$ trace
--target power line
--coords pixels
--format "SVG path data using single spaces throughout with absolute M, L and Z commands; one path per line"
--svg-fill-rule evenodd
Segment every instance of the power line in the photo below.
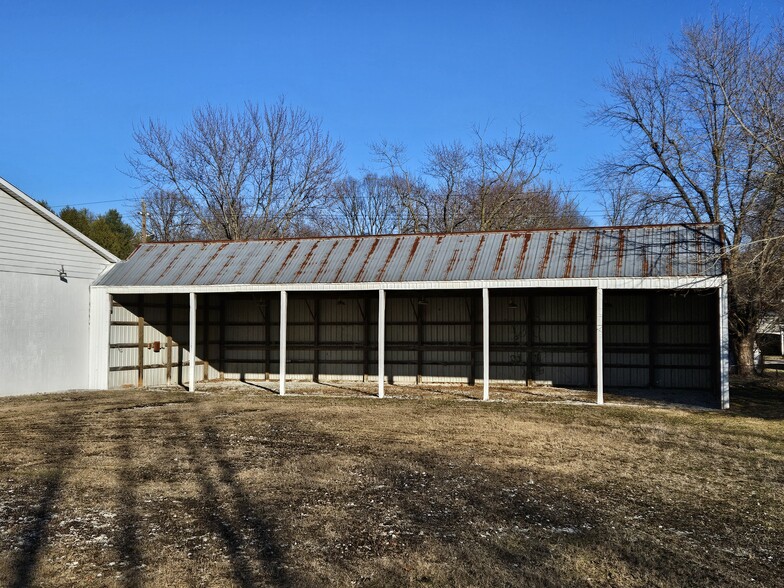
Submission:
M 86 206 L 96 204 L 116 203 L 121 202 L 126 203 L 133 200 L 133 198 L 116 199 L 70 203 L 63 204 L 54 206 L 50 205 L 51 209 L 60 209 L 68 207 Z M 563 194 L 580 193 L 590 193 L 599 194 L 603 192 L 598 189 L 582 189 L 565 189 Z M 377 197 L 365 194 L 357 194 L 351 197 L 357 199 L 366 200 Z M 475 193 L 459 192 L 454 192 L 451 196 L 475 196 Z M 338 199 L 338 196 L 328 195 L 321 198 L 324 199 Z M 522 196 L 529 194 L 537 194 L 536 190 L 529 192 L 524 192 Z
M 127 202 L 127 199 L 113 199 L 111 200 L 93 201 L 87 202 L 75 203 L 71 203 L 54 206 L 49 206 L 53 209 L 62 209 L 67 207 L 88 206 L 86 205 L 99 204 L 111 203 L 122 202 Z

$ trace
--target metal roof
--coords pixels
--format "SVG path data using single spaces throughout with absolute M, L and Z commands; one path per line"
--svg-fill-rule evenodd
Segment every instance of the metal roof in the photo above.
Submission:
M 721 235 L 720 225 L 665 225 L 634 227 L 599 227 L 500 232 L 309 238 L 249 241 L 154 243 L 142 244 L 128 260 L 115 266 L 95 283 L 101 286 L 187 286 L 289 284 L 340 284 L 438 281 L 506 280 L 568 278 L 714 276 L 722 275 L 720 259 Z

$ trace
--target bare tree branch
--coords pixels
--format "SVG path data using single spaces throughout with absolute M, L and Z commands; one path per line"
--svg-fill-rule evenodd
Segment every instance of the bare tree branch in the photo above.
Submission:
M 623 139 L 623 150 L 596 166 L 596 184 L 613 187 L 608 195 L 608 213 L 613 222 L 649 210 L 678 221 L 718 222 L 724 225 L 727 237 L 724 256 L 730 279 L 730 325 L 739 364 L 749 365 L 757 326 L 769 313 L 780 312 L 784 295 L 782 236 L 781 210 L 784 163 L 784 35 L 780 26 L 766 36 L 759 35 L 748 19 L 716 16 L 707 24 L 698 22 L 687 25 L 669 48 L 668 68 L 652 51 L 630 67 L 614 66 L 606 87 L 613 99 L 596 110 L 594 120 L 615 129 Z
M 134 129 L 136 151 L 128 158 L 134 176 L 150 188 L 176 195 L 198 221 L 201 233 L 212 238 L 239 239 L 286 235 L 291 233 L 299 221 L 330 188 L 341 167 L 342 146 L 321 129 L 321 122 L 299 109 L 289 107 L 282 99 L 272 105 L 261 108 L 249 102 L 237 113 L 209 105 L 194 112 L 191 121 L 175 133 L 159 122 L 149 121 Z

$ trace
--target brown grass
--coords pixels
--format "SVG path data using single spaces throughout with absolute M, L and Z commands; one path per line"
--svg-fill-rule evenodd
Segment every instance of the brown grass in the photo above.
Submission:
M 0 401 L 0 585 L 79 586 L 324 586 L 456 586 L 781 586 L 784 533 L 784 392 L 774 384 L 761 380 L 734 383 L 732 410 L 725 412 L 620 403 L 597 407 L 587 403 L 591 394 L 507 389 L 493 391 L 502 401 L 483 403 L 470 400 L 476 389 L 389 388 L 385 401 L 369 398 L 370 386 L 321 387 L 290 385 L 299 394 L 281 398 L 260 387 L 215 387 L 193 396 L 179 391 L 132 391 L 31 396 Z

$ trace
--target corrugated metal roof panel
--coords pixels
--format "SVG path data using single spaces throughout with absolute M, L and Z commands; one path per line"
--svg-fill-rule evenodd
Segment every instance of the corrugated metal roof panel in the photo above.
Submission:
M 721 275 L 720 248 L 721 233 L 718 225 L 664 225 L 643 227 L 610 227 L 503 232 L 315 238 L 226 242 L 145 243 L 125 262 L 118 264 L 96 282 L 103 286 L 152 286 L 337 283 L 493 280 L 610 277 L 639 277 L 710 276 Z

